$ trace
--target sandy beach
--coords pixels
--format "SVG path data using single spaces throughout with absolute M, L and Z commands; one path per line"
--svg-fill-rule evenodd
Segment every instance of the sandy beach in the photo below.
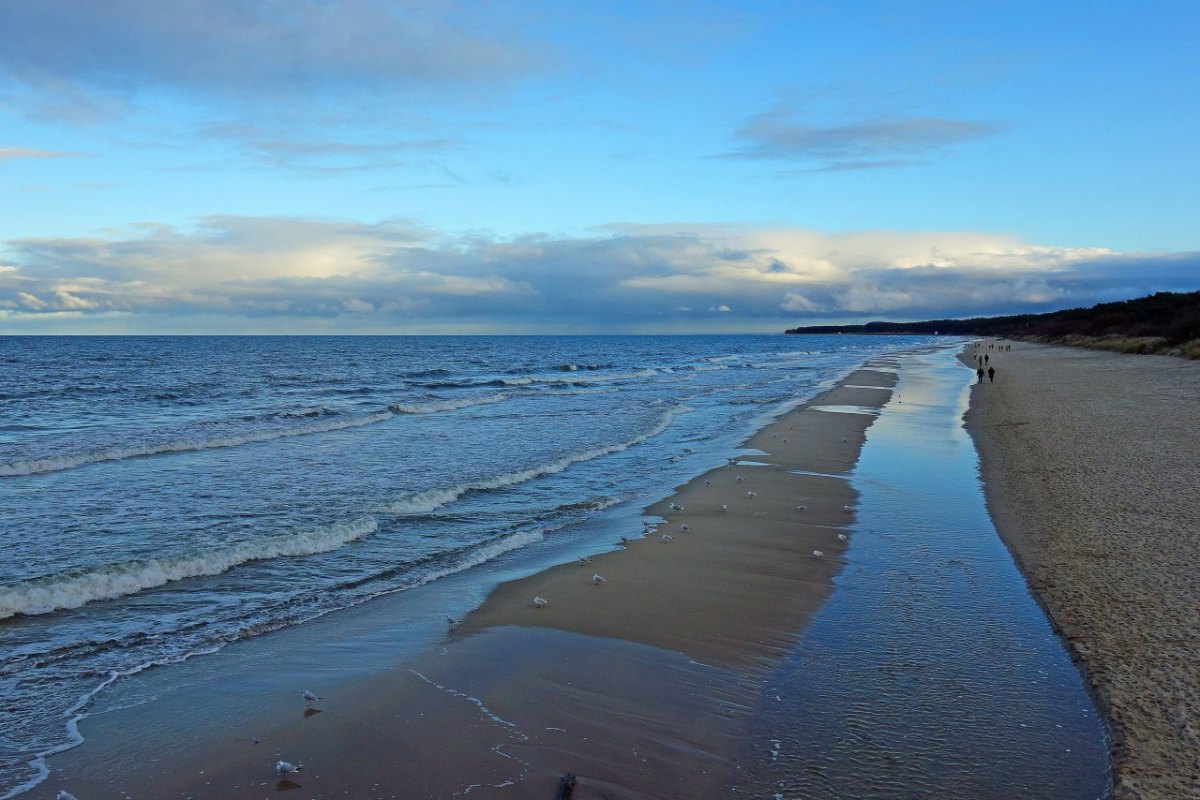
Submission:
M 1089 681 L 1112 732 L 1115 797 L 1149 800 L 1200 797 L 1200 597 L 1200 503 L 1197 499 L 1197 455 L 1200 451 L 1200 364 L 1170 357 L 1118 355 L 1090 350 L 1013 343 L 1011 352 L 969 351 L 989 354 L 997 372 L 995 382 L 974 386 L 967 422 L 979 450 L 989 509 L 999 530 Z
M 681 485 L 676 493 L 647 509 L 647 525 L 585 564 L 568 563 L 499 586 L 481 607 L 453 626 L 440 647 L 370 679 L 339 687 L 335 698 L 287 716 L 246 710 L 218 722 L 229 736 L 188 738 L 198 719 L 185 696 L 161 699 L 149 719 L 119 712 L 88 721 L 88 743 L 53 760 L 56 787 L 87 789 L 92 796 L 164 797 L 267 797 L 287 788 L 289 797 L 548 797 L 568 770 L 577 776 L 576 798 L 713 797 L 737 783 L 735 756 L 743 741 L 762 679 L 796 641 L 808 618 L 831 592 L 856 497 L 848 479 L 876 410 L 888 400 L 896 378 L 892 359 L 879 359 L 761 430 L 745 443 L 747 454 Z M 281 783 L 262 766 L 279 758 L 303 762 L 304 771 Z M 53 797 L 48 783 L 30 796 Z M 187 751 L 170 745 L 193 740 Z

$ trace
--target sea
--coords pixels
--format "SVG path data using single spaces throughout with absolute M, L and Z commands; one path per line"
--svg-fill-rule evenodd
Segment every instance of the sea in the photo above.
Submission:
M 0 798 L 18 796 L 46 775 L 45 757 L 80 743 L 79 724 L 106 689 L 126 677 L 196 657 L 212 657 L 230 644 L 420 586 L 589 530 L 580 522 L 616 509 L 639 509 L 737 452 L 742 441 L 770 419 L 805 401 L 872 356 L 930 344 L 927 337 L 741 336 L 373 337 L 0 337 L 0 658 Z

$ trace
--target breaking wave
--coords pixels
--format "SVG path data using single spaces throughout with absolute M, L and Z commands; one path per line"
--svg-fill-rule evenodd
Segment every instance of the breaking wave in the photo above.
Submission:
M 314 434 L 381 423 L 398 414 L 427 414 L 500 402 L 510 398 L 510 394 L 500 392 L 479 397 L 392 404 L 382 411 L 343 417 L 324 407 L 317 407 L 253 418 L 248 421 L 269 420 L 313 420 L 315 421 L 203 438 L 182 438 L 147 442 L 130 446 L 117 446 L 81 453 L 68 453 L 0 462 L 0 477 L 12 477 L 61 471 L 96 463 L 172 453 L 190 452 L 233 447 L 288 437 Z
M 423 402 L 391 404 L 388 408 L 394 414 L 418 414 L 433 413 L 495 403 L 509 399 L 510 395 L 501 392 L 479 397 L 448 400 L 432 400 Z
M 672 419 L 683 408 L 674 408 L 663 413 L 650 429 L 624 442 L 595 448 L 569 455 L 543 465 L 505 473 L 473 482 L 428 490 L 404 496 L 377 509 L 379 513 L 410 515 L 426 514 L 454 502 L 468 493 L 499 489 L 560 472 L 575 464 L 623 451 L 664 432 Z
M 204 552 L 174 557 L 104 565 L 80 573 L 49 576 L 0 587 L 0 619 L 20 615 L 33 616 L 78 607 L 90 602 L 125 596 L 187 578 L 216 575 L 244 563 L 281 557 L 305 556 L 330 551 L 375 532 L 379 526 L 375 518 L 367 517 L 350 522 L 338 523 L 302 532 L 276 535 Z

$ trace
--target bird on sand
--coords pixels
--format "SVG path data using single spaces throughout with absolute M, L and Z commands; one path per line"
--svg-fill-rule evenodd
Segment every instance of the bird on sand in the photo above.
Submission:
M 728 508 L 727 504 L 723 504 L 720 509 L 723 512 L 727 512 Z
M 302 694 L 303 699 L 305 700 L 307 704 L 311 704 L 323 699 L 314 693 L 308 690 L 304 690 Z
M 673 541 L 674 537 L 669 534 L 663 534 L 661 537 L 662 542 L 666 542 Z
M 461 621 L 451 616 L 447 616 L 446 619 L 448 629 L 453 629 Z
M 581 557 L 577 560 L 579 565 L 585 565 L 591 563 L 591 559 L 585 556 L 586 557 Z
M 848 536 L 844 533 L 839 533 L 838 532 L 837 537 L 839 541 L 846 541 L 847 537 Z
M 672 502 L 670 505 L 671 510 L 676 511 L 683 511 L 684 507 L 676 503 Z
M 843 436 L 841 439 L 841 442 L 844 443 L 848 443 L 848 438 Z
M 705 486 L 711 486 L 711 481 L 709 480 L 705 480 L 704 483 Z
M 608 581 L 605 577 L 597 573 L 592 575 L 592 580 L 595 585 L 599 585 Z
M 796 511 L 803 512 L 807 510 L 807 506 L 805 505 L 799 505 L 796 507 Z
M 691 530 L 689 525 L 685 524 L 683 524 L 679 527 L 682 531 L 686 532 Z
M 548 604 L 548 600 L 539 596 L 535 596 L 533 599 L 533 603 L 536 608 L 542 608 Z
M 854 509 L 851 505 L 844 505 L 844 510 L 849 513 L 852 513 Z
M 816 559 L 821 559 L 824 555 L 824 551 L 814 549 L 812 552 L 813 557 Z
M 748 491 L 747 494 L 748 497 L 757 497 L 757 493 L 753 491 Z
M 281 760 L 276 763 L 275 769 L 276 773 L 281 777 L 299 772 L 303 769 L 302 764 L 294 764 Z
M 736 476 L 736 481 L 739 483 L 743 482 L 743 477 L 739 475 Z

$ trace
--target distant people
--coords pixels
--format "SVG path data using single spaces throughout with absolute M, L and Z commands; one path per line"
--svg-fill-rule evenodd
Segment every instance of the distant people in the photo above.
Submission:
M 989 359 L 989 355 L 985 354 L 983 358 L 985 364 L 988 363 Z
M 977 370 L 978 382 L 982 382 L 984 375 L 984 369 L 980 366 Z
M 989 382 L 994 382 L 994 377 L 995 371 L 994 367 L 989 367 L 987 371 Z

